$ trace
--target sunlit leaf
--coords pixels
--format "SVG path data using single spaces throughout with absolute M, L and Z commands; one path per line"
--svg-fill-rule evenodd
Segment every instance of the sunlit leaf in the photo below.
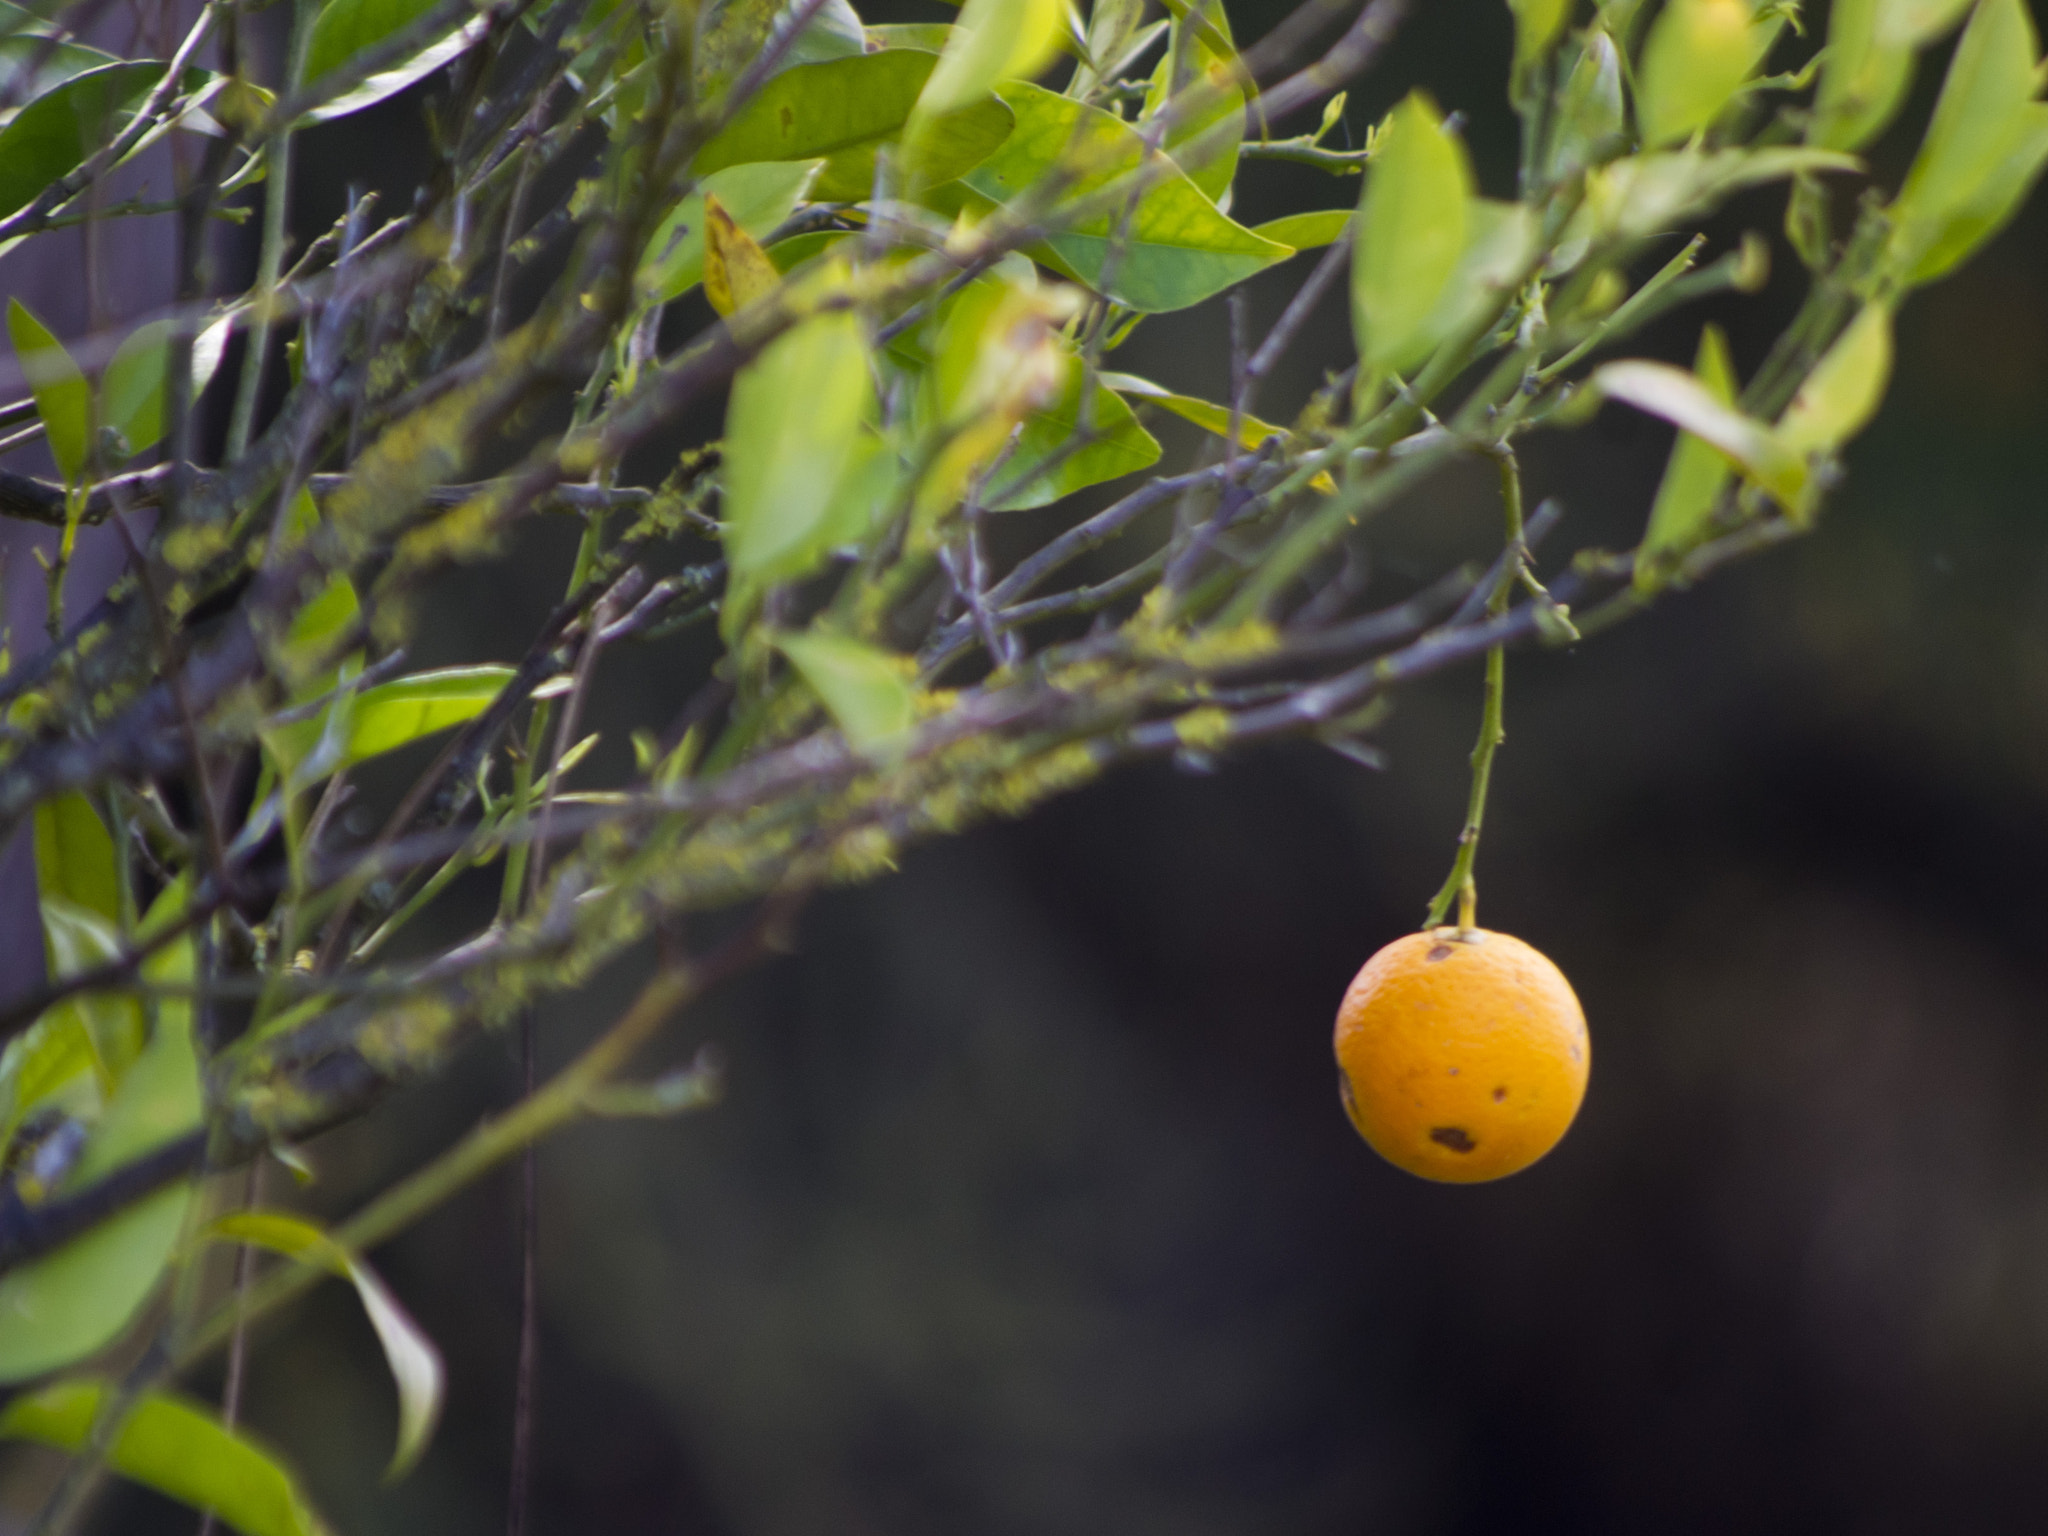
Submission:
M 1003 147 L 964 178 L 966 185 L 989 200 L 1002 203 L 1040 184 L 1055 167 L 1071 164 L 1080 170 L 1063 196 L 1068 204 L 1084 200 L 1098 213 L 1053 236 L 1034 255 L 1094 288 L 1106 283 L 1111 297 L 1131 308 L 1154 313 L 1188 307 L 1291 255 L 1292 251 L 1230 220 L 1168 159 L 1147 149 L 1138 131 L 1114 116 L 1022 82 L 1003 87 L 1003 96 L 1017 114 L 1017 126 Z M 1143 166 L 1154 179 L 1139 198 L 1119 239 L 1126 199 L 1116 194 L 1137 186 L 1133 175 Z
M 1709 530 L 1711 514 L 1734 473 L 1727 458 L 1709 443 L 1683 430 L 1677 436 L 1635 561 L 1636 586 L 1650 591 L 1661 584 L 1668 562 L 1695 546 Z M 1725 338 L 1717 326 L 1703 328 L 1694 371 L 1707 393 L 1724 406 L 1734 407 L 1737 383 Z
M 1623 144 L 1627 125 L 1619 50 L 1604 29 L 1589 29 L 1559 98 L 1551 127 L 1547 174 L 1553 182 L 1565 180 L 1577 172 L 1604 161 Z
M 738 227 L 758 242 L 783 223 L 806 194 L 824 162 L 812 159 L 772 161 L 731 166 L 708 175 L 676 206 L 650 239 L 639 271 L 639 285 L 655 302 L 675 299 L 702 280 L 705 251 L 705 197 L 714 196 Z
M 1515 22 L 1515 59 L 1517 66 L 1525 66 L 1537 60 L 1548 51 L 1563 29 L 1571 14 L 1573 0 L 1506 0 Z
M 1801 174 L 1850 173 L 1863 169 L 1858 159 L 1833 151 L 1800 146 L 1751 150 L 1700 151 L 1688 150 L 1625 157 L 1595 169 L 1587 178 L 1585 200 L 1567 232 L 1564 248 L 1583 250 L 1587 244 L 1617 238 L 1631 241 L 1673 231 L 1682 223 L 1703 214 L 1736 191 Z
M 242 1430 L 228 1430 L 208 1408 L 176 1394 L 156 1392 L 143 1395 L 126 1417 L 108 1453 L 108 1465 L 119 1474 L 197 1510 L 211 1510 L 243 1536 L 328 1536 L 328 1529 L 281 1460 Z M 67 1380 L 12 1400 L 0 1414 L 0 1437 L 31 1440 L 73 1453 L 85 1446 L 107 1388 L 95 1379 Z
M 1413 92 L 1392 112 L 1362 193 L 1359 234 L 1352 254 L 1352 319 L 1364 373 L 1374 376 L 1409 370 L 1426 356 L 1439 338 L 1431 323 L 1466 245 L 1472 175 L 1463 145 L 1445 129 L 1432 103 Z
M 910 50 L 891 50 L 786 70 L 772 78 L 697 155 L 693 164 L 703 174 L 754 162 L 824 159 L 825 163 L 809 193 L 817 201 L 852 201 L 871 195 L 878 148 L 897 139 L 938 61 L 932 54 Z M 921 148 L 925 176 L 934 183 L 960 176 L 987 157 L 1011 133 L 1011 111 L 1000 101 L 986 96 L 927 124 Z
M 775 642 L 831 714 L 858 753 L 886 755 L 901 744 L 915 721 L 914 669 L 908 661 L 850 638 L 814 632 L 778 636 Z
M 174 325 L 168 320 L 146 322 L 124 339 L 107 363 L 100 383 L 100 424 L 118 430 L 131 454 L 139 454 L 159 441 L 164 434 L 164 398 Z M 196 400 L 209 384 L 224 354 L 227 326 L 219 323 L 194 337 L 190 350 L 189 400 Z
M 30 388 L 45 429 L 47 445 L 62 477 L 75 484 L 87 461 L 92 431 L 92 394 L 84 375 L 58 339 L 19 301 L 10 298 L 7 315 L 10 338 L 18 364 Z M 0 156 L 5 154 L 5 143 L 0 141 Z
M 279 1211 L 247 1211 L 226 1215 L 213 1222 L 208 1234 L 218 1239 L 254 1245 L 310 1262 L 353 1284 L 383 1348 L 399 1395 L 399 1426 L 396 1450 L 386 1473 L 387 1480 L 401 1476 L 415 1464 L 431 1438 L 444 1399 L 445 1373 L 439 1352 L 374 1271 L 310 1221 Z

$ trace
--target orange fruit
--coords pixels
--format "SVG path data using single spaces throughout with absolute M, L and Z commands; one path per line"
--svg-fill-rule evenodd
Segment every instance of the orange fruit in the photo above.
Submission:
M 1343 1105 L 1360 1134 L 1381 1156 L 1410 1173 L 1436 1181 L 1468 1183 L 1499 1179 L 1531 1165 L 1552 1149 L 1569 1129 L 1585 1093 L 1591 1048 L 1581 1006 L 1561 971 L 1539 951 L 1513 936 L 1474 928 L 1443 927 L 1399 938 L 1373 955 L 1353 979 L 1338 1011 L 1334 1039 Z

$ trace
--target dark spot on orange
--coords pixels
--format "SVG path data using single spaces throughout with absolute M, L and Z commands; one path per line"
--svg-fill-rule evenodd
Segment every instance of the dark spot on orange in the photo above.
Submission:
M 1455 952 L 1454 947 L 1447 943 L 1438 943 L 1429 950 L 1425 957 L 1427 961 L 1435 962 L 1450 958 Z
M 1464 1128 L 1455 1126 L 1434 1127 L 1428 1134 L 1431 1140 L 1452 1150 L 1461 1153 L 1468 1153 L 1476 1149 L 1477 1143 Z
M 1493 1099 L 1496 1103 L 1504 1101 L 1507 1096 L 1508 1091 L 1505 1086 L 1498 1086 L 1493 1091 L 1492 1095 Z
M 1460 1069 L 1456 1067 L 1451 1067 L 1447 1069 L 1448 1071 L 1448 1075 L 1454 1076 L 1459 1075 Z

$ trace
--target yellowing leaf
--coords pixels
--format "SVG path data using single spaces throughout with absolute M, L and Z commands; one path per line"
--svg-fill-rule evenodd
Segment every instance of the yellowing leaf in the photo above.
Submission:
M 733 218 L 713 194 L 707 193 L 704 199 L 705 233 L 704 282 L 706 297 L 714 311 L 722 316 L 731 314 L 774 289 L 779 281 L 779 273 L 760 245 Z
M 912 113 L 906 139 L 914 145 L 928 124 L 942 115 L 966 107 L 1006 81 L 1034 76 L 1052 60 L 1062 20 L 1062 0 L 965 0 L 956 26 Z

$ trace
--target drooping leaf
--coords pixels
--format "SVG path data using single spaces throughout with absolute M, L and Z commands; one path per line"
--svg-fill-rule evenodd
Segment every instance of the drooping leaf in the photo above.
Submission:
M 823 160 L 780 160 L 731 166 L 706 176 L 692 193 L 683 199 L 656 230 L 643 256 L 638 285 L 655 303 L 675 299 L 702 280 L 705 251 L 705 198 L 714 196 L 738 227 L 758 242 L 783 223 L 806 194 L 824 164 Z
M 431 1438 L 445 1396 L 445 1372 L 438 1350 L 372 1269 L 309 1220 L 277 1211 L 245 1211 L 224 1216 L 213 1222 L 208 1235 L 222 1240 L 249 1244 L 310 1262 L 353 1284 L 381 1343 L 399 1395 L 399 1426 L 396 1449 L 386 1472 L 387 1480 L 396 1479 L 414 1466 Z
M 914 672 L 907 661 L 859 641 L 823 632 L 779 635 L 775 642 L 834 718 L 857 753 L 885 756 L 901 746 L 915 720 Z
M 34 839 L 39 897 L 58 896 L 102 917 L 109 925 L 118 925 L 121 917 L 119 877 L 112 838 L 96 809 L 83 793 L 73 790 L 38 804 L 34 813 Z
M 1659 363 L 1631 360 L 1607 364 L 1593 374 L 1591 385 L 1606 395 L 1666 420 L 1710 444 L 1790 510 L 1802 506 L 1807 488 L 1807 464 L 1780 441 L 1771 427 L 1720 401 L 1694 374 Z
M 179 1395 L 156 1391 L 141 1396 L 123 1423 L 108 1454 L 108 1465 L 119 1474 L 197 1510 L 211 1510 L 243 1536 L 328 1536 L 328 1529 L 280 1458 L 243 1431 L 226 1429 L 210 1409 Z M 107 1388 L 88 1377 L 60 1382 L 13 1400 L 0 1414 L 0 1437 L 30 1440 L 75 1453 L 85 1445 Z
M 335 708 L 347 711 L 341 723 L 322 717 L 267 728 L 263 735 L 272 755 L 288 774 L 323 776 L 466 722 L 487 708 L 514 673 L 510 666 L 480 665 L 425 672 L 375 685 L 347 699 L 337 699 Z M 340 749 L 333 761 L 307 763 L 329 733 Z
M 1036 186 L 1056 167 L 1069 163 L 1081 169 L 1063 195 L 1065 206 L 1084 201 L 1098 213 L 1053 236 L 1034 255 L 1092 287 L 1107 282 L 1110 297 L 1137 311 L 1162 312 L 1188 307 L 1291 255 L 1292 250 L 1230 220 L 1169 159 L 1147 150 L 1140 134 L 1117 117 L 1020 81 L 1004 87 L 1001 94 L 1017 115 L 1017 126 L 1003 147 L 963 179 L 973 191 L 999 204 Z M 1126 189 L 1137 190 L 1134 175 L 1142 166 L 1153 179 L 1136 201 L 1125 228 Z M 1107 277 L 1113 249 L 1120 255 Z
M 1824 355 L 1798 391 L 1778 423 L 1778 437 L 1794 453 L 1834 452 L 1864 428 L 1880 405 L 1890 378 L 1893 353 L 1890 305 L 1874 303 L 1866 306 Z
M 825 163 L 809 193 L 814 199 L 827 202 L 865 199 L 872 192 L 877 149 L 898 139 L 938 60 L 934 55 L 917 50 L 891 50 L 790 69 L 773 77 L 698 154 L 693 163 L 700 175 L 754 162 L 823 159 Z M 932 121 L 925 129 L 921 150 L 925 175 L 933 184 L 960 176 L 986 158 L 1011 133 L 1010 108 L 986 96 Z
M 2040 116 L 2032 108 L 2040 87 L 2037 34 L 2022 0 L 1980 0 L 1957 47 L 1925 138 L 1892 209 L 1894 263 L 1907 282 L 1923 281 L 1954 264 L 1973 246 L 1968 236 L 1953 238 L 1949 231 L 1960 220 L 1982 232 L 1986 213 L 2009 212 L 2039 166 Z
M 1433 105 L 1419 93 L 1412 93 L 1392 112 L 1364 186 L 1352 266 L 1353 322 L 1364 374 L 1376 377 L 1410 370 L 1431 351 L 1438 339 L 1431 322 L 1466 246 L 1469 210 L 1473 197 L 1472 175 L 1463 145 L 1447 131 Z
M 862 429 L 874 397 L 867 345 L 858 320 L 847 312 L 833 312 L 814 316 L 777 339 L 735 377 L 729 399 L 724 440 L 723 514 L 725 547 L 734 585 L 747 591 L 809 573 L 833 546 L 834 512 L 853 472 L 860 466 Z M 728 600 L 723 617 L 730 636 L 742 620 L 741 604 Z
M 52 183 L 74 170 L 111 137 L 116 123 L 137 105 L 163 75 L 163 64 L 115 62 L 74 75 L 47 90 L 23 107 L 0 131 L 0 218 L 17 213 Z
M 1649 591 L 1662 584 L 1669 563 L 1695 546 L 1709 529 L 1709 518 L 1733 474 L 1728 458 L 1701 438 L 1683 430 L 1677 435 L 1635 562 L 1636 586 Z M 1717 401 L 1732 408 L 1736 398 L 1736 380 L 1726 340 L 1719 328 L 1711 325 L 1703 328 L 1694 370 L 1703 388 Z
M 8 328 L 15 356 L 32 394 L 45 429 L 47 446 L 66 483 L 76 483 L 89 456 L 92 426 L 92 394 L 84 375 L 63 345 L 19 300 L 9 299 Z M 0 155 L 5 153 L 5 144 L 0 142 Z
M 1684 140 L 1713 122 L 1744 87 L 1778 32 L 1777 19 L 1758 21 L 1750 0 L 1667 0 L 1650 31 L 1637 72 L 1637 118 L 1645 146 L 1653 149 Z

